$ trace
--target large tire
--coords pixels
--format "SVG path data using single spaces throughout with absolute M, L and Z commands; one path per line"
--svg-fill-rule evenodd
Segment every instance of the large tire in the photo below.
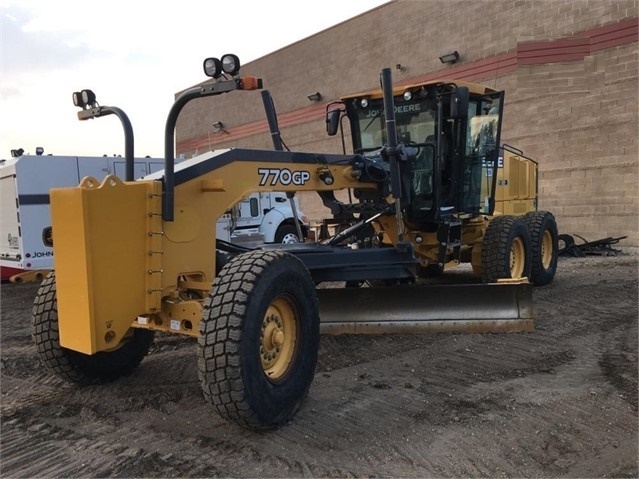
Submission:
M 154 331 L 132 328 L 129 333 L 128 338 L 124 339 L 117 349 L 89 355 L 68 349 L 61 346 L 59 340 L 59 332 L 55 274 L 53 270 L 41 284 L 36 296 L 33 308 L 32 323 L 32 333 L 36 348 L 44 364 L 64 379 L 83 385 L 105 383 L 129 374 L 138 366 L 148 352 L 154 337 Z
M 523 220 L 531 237 L 532 266 L 531 271 L 530 280 L 534 285 L 539 286 L 545 285 L 551 283 L 555 277 L 559 253 L 558 230 L 555 218 L 550 212 L 542 211 L 532 211 L 523 216 Z
M 530 277 L 531 267 L 531 242 L 529 233 L 522 219 L 515 216 L 504 215 L 496 217 L 490 221 L 485 235 L 482 242 L 481 262 L 482 268 L 482 281 L 486 283 L 493 283 L 500 279 Z
M 275 243 L 283 243 L 287 244 L 292 243 L 298 243 L 303 241 L 303 237 L 301 240 L 299 237 L 295 225 L 288 224 L 284 224 L 279 227 L 276 233 L 275 238 Z
M 281 251 L 253 251 L 238 255 L 230 260 L 216 279 L 211 292 L 204 305 L 203 317 L 200 323 L 198 347 L 198 371 L 205 399 L 214 405 L 219 414 L 228 421 L 255 429 L 271 429 L 282 425 L 294 415 L 307 395 L 314 376 L 319 346 L 319 306 L 314 284 L 309 272 L 297 257 Z

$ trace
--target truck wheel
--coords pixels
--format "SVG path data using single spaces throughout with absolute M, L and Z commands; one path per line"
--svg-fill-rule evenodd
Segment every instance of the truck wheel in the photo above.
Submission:
M 481 261 L 482 269 L 482 281 L 486 283 L 496 282 L 498 279 L 530 277 L 531 267 L 531 243 L 530 236 L 522 219 L 514 216 L 505 215 L 496 217 L 490 221 L 482 243 Z
M 44 364 L 60 376 L 69 381 L 84 385 L 109 382 L 131 373 L 140 363 L 146 355 L 153 341 L 154 332 L 150 330 L 131 328 L 126 339 L 122 341 L 118 347 L 110 351 L 104 351 L 89 355 L 68 349 L 61 346 L 59 340 L 59 333 L 55 273 L 53 270 L 41 284 L 36 296 L 33 309 L 32 324 L 32 332 L 37 351 Z
M 319 346 L 319 306 L 314 284 L 309 272 L 297 257 L 282 251 L 251 251 L 233 257 L 222 270 L 204 304 L 203 318 L 200 322 L 198 346 L 198 370 L 204 396 L 226 420 L 255 429 L 272 429 L 283 424 L 294 415 L 307 395 L 314 376 Z
M 530 279 L 532 283 L 538 286 L 549 284 L 553 281 L 556 271 L 559 251 L 558 240 L 558 230 L 555 218 L 550 212 L 542 211 L 532 211 L 523 216 L 523 220 L 527 228 L 531 238 L 532 264 Z
M 295 225 L 285 224 L 279 227 L 276 233 L 275 238 L 275 243 L 287 243 L 285 244 L 294 243 L 298 243 L 304 240 L 298 237 L 297 230 Z

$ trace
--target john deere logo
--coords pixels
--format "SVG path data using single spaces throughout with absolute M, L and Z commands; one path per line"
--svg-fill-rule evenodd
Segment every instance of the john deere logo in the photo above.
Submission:
M 53 247 L 52 227 L 48 227 L 44 228 L 42 232 L 42 239 L 45 246 L 49 247 Z

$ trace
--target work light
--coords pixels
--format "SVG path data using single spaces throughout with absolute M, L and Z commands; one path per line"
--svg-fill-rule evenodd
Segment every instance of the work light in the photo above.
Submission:
M 239 59 L 236 55 L 232 54 L 225 54 L 221 60 L 222 65 L 222 69 L 226 74 L 234 75 L 238 73 L 240 68 L 240 63 Z
M 82 108 L 83 106 L 82 102 L 81 93 L 79 92 L 73 92 L 72 98 L 73 96 L 73 102 L 76 107 L 78 107 Z
M 88 106 L 93 105 L 96 101 L 96 96 L 92 90 L 86 89 L 81 91 L 82 100 L 85 105 Z
M 74 106 L 85 109 L 90 106 L 93 106 L 96 102 L 96 96 L 93 90 L 85 89 L 79 92 L 74 92 L 72 95 Z
M 204 72 L 206 76 L 211 77 L 217 79 L 222 73 L 222 64 L 219 59 L 211 57 L 204 60 L 203 65 Z

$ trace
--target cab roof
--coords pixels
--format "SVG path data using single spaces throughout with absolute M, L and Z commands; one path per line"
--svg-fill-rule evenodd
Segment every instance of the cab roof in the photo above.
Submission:
M 426 87 L 449 83 L 468 88 L 470 93 L 482 95 L 487 94 L 494 93 L 498 91 L 485 85 L 459 80 L 440 78 L 414 83 L 396 86 L 393 87 L 393 96 L 401 95 L 404 91 L 413 90 L 422 87 Z M 382 90 L 378 88 L 354 94 L 345 95 L 340 98 L 343 101 L 350 99 L 366 97 L 372 99 L 382 98 L 383 94 Z

